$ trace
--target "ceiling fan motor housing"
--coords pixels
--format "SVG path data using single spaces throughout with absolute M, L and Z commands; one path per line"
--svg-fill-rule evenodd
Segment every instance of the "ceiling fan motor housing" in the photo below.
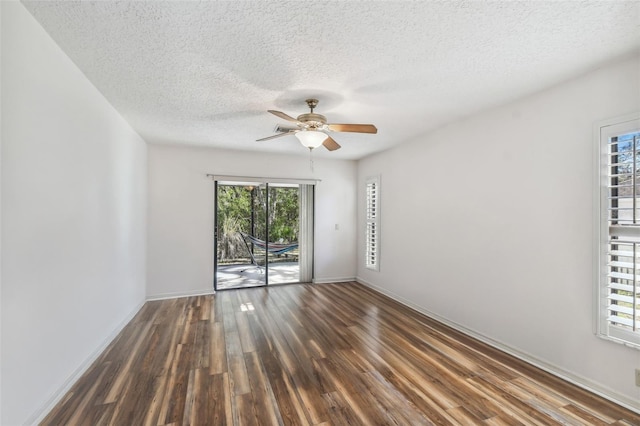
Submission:
M 307 114 L 302 114 L 297 117 L 297 121 L 303 123 L 310 128 L 314 128 L 315 129 L 323 127 L 327 121 L 325 116 L 319 114 L 311 113 L 305 113 Z

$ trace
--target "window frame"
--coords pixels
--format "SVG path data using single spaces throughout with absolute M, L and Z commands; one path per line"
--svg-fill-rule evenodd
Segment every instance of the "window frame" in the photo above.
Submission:
M 380 175 L 367 177 L 365 181 L 365 206 L 364 210 L 365 218 L 364 243 L 365 241 L 364 254 L 365 268 L 375 271 L 380 271 Z M 374 216 L 372 219 L 369 214 L 371 206 L 371 201 L 369 195 L 369 189 L 371 185 L 375 185 L 375 197 Z M 371 251 L 371 241 L 370 228 L 372 225 L 375 231 L 373 244 L 375 248 L 372 256 Z
M 630 133 L 640 132 L 640 112 L 607 120 L 596 124 L 594 131 L 594 213 L 594 262 L 593 309 L 594 309 L 593 322 L 594 332 L 598 337 L 634 348 L 640 349 L 640 331 L 631 331 L 612 324 L 608 319 L 608 305 L 607 301 L 609 294 L 608 271 L 608 255 L 610 234 L 608 213 L 609 205 L 609 182 L 610 178 L 608 161 L 609 157 L 608 146 L 610 138 Z M 640 224 L 633 227 L 640 231 Z M 636 260 L 636 264 L 640 264 L 640 260 Z

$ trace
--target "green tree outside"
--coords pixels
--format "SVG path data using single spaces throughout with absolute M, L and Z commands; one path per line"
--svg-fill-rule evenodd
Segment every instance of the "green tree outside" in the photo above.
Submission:
M 224 263 L 249 257 L 247 249 L 240 232 L 245 233 L 270 242 L 289 243 L 298 241 L 299 233 L 299 187 L 269 187 L 268 205 L 269 217 L 269 238 L 265 238 L 267 202 L 266 187 L 230 185 L 219 185 L 217 194 L 218 208 L 217 212 L 218 236 L 218 260 Z

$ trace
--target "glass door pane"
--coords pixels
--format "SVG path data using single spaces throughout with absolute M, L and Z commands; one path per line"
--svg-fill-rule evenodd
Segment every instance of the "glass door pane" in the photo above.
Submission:
M 266 233 L 266 185 L 254 182 L 216 182 L 216 224 L 215 243 L 216 249 L 214 285 L 216 290 L 250 287 L 263 286 L 267 283 L 265 239 Z
M 300 190 L 298 184 L 268 184 L 268 232 L 269 236 L 268 261 L 268 284 L 274 284 L 295 283 L 300 282 L 299 246 L 300 228 L 299 224 L 300 204 Z

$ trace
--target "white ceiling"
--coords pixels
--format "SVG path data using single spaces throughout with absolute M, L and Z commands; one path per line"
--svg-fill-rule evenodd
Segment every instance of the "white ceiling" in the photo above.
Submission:
M 265 111 L 272 108 L 294 116 L 308 111 L 304 99 L 316 96 L 320 101 L 316 111 L 335 123 L 373 123 L 380 129 L 377 135 L 337 133 L 331 135 L 344 147 L 331 153 L 321 148 L 316 155 L 353 160 L 409 140 L 462 117 L 549 87 L 640 48 L 640 2 L 567 1 L 477 2 L 244 1 L 187 2 L 79 1 L 22 1 L 27 8 L 66 53 L 147 142 L 308 154 L 292 135 L 259 144 L 255 139 L 271 135 L 275 126 L 283 121 Z

